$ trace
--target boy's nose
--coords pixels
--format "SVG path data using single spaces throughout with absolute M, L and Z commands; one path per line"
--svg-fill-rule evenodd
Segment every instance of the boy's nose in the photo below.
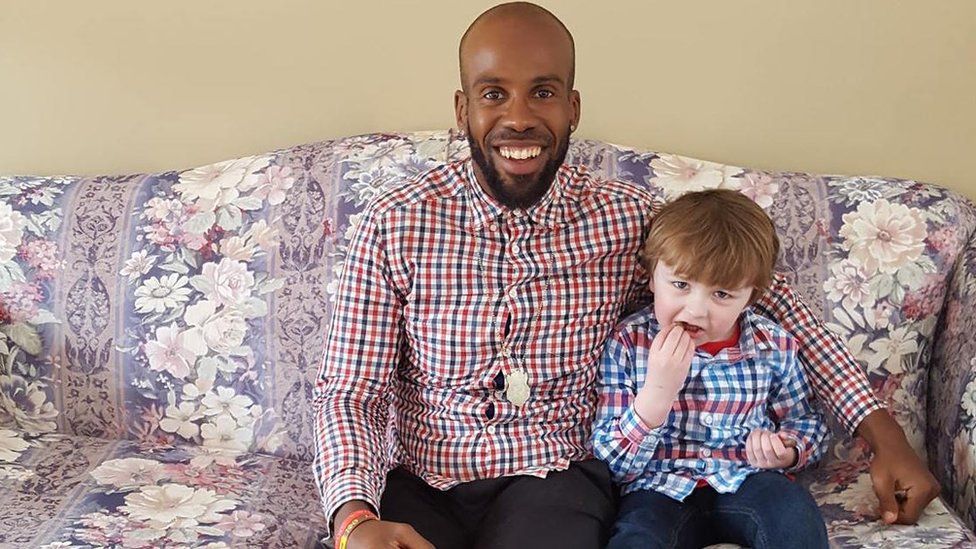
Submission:
M 685 304 L 684 309 L 687 314 L 694 318 L 699 318 L 704 316 L 705 310 L 705 305 L 700 299 L 690 298 Z

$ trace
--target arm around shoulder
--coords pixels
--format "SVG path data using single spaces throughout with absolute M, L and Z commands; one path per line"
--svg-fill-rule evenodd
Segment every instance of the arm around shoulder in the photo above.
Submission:
M 884 407 L 871 390 L 866 374 L 842 341 L 824 325 L 803 300 L 790 286 L 782 275 L 776 274 L 769 288 L 755 305 L 756 311 L 781 325 L 797 342 L 799 360 L 807 380 L 814 393 L 828 411 L 850 434 L 854 434 L 856 428 L 869 414 Z

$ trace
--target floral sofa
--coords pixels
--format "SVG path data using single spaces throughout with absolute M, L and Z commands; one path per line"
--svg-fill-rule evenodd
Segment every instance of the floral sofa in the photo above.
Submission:
M 314 453 L 312 396 L 336 284 L 352 231 L 365 203 L 388 187 L 441 163 L 467 156 L 467 145 L 452 132 L 369 135 L 311 144 L 184 171 L 109 177 L 0 177 L 0 547 L 313 547 L 325 526 L 310 464 Z M 871 381 L 943 485 L 943 498 L 931 504 L 917 526 L 880 526 L 867 470 L 869 455 L 863 443 L 851 441 L 837 429 L 829 459 L 802 477 L 821 505 L 833 544 L 844 547 L 957 547 L 974 545 L 976 456 L 976 211 L 969 201 L 947 190 L 914 181 L 763 172 L 589 141 L 574 141 L 569 158 L 604 176 L 644 185 L 666 198 L 697 188 L 737 188 L 771 212 L 783 241 L 781 266 L 804 297 L 847 342 L 869 373 Z

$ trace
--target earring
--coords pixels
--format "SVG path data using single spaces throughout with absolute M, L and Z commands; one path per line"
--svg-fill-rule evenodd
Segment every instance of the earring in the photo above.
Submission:
M 574 132 L 576 128 L 575 124 L 571 124 L 570 127 L 571 132 Z

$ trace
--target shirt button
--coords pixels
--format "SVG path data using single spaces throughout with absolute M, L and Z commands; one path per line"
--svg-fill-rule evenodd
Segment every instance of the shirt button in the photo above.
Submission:
M 512 244 L 511 246 L 511 250 L 513 254 L 518 254 L 520 251 L 520 246 L 517 244 Z
M 488 227 L 491 232 L 495 232 L 499 229 L 498 228 L 497 224 L 493 223 L 490 223 Z
M 703 448 L 700 453 L 701 457 L 705 459 L 710 458 L 711 456 L 711 451 L 707 448 Z
M 512 300 L 516 299 L 517 295 L 517 291 L 514 287 L 513 289 L 509 290 L 508 294 L 509 298 L 514 299 Z
M 702 417 L 702 422 L 707 425 L 711 425 L 713 420 L 712 416 L 709 414 L 703 414 Z
M 496 429 L 494 425 L 490 425 L 486 428 L 486 432 L 489 434 L 494 434 Z

